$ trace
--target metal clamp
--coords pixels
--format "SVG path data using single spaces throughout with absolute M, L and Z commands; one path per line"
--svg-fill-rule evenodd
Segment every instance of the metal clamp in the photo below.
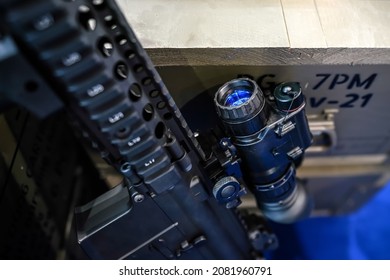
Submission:
M 313 144 L 307 149 L 307 153 L 323 153 L 332 150 L 337 144 L 337 136 L 335 126 L 334 118 L 335 114 L 340 111 L 337 109 L 325 109 L 322 114 L 318 115 L 307 115 L 310 130 L 313 136 Z

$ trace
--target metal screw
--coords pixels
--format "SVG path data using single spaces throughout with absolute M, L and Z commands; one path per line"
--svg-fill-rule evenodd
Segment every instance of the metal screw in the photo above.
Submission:
M 282 92 L 285 93 L 287 93 L 291 91 L 293 89 L 289 86 L 285 86 L 282 88 Z
M 130 171 L 131 167 L 129 163 L 127 162 L 126 162 L 122 164 L 121 168 L 120 168 L 122 173 L 125 173 Z
M 232 185 L 228 185 L 224 187 L 221 192 L 221 196 L 224 198 L 228 198 L 233 195 L 235 191 L 235 187 Z
M 220 141 L 222 142 L 220 143 L 223 148 L 227 148 L 229 145 L 229 144 L 226 140 L 222 140 L 224 141 Z
M 144 195 L 142 194 L 136 194 L 133 198 L 134 202 L 139 203 L 143 201 L 144 199 Z

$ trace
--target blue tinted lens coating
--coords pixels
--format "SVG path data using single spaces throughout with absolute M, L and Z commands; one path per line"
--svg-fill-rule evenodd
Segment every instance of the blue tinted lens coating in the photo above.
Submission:
M 251 91 L 244 89 L 234 89 L 226 98 L 224 106 L 233 107 L 239 106 L 248 101 L 251 96 Z

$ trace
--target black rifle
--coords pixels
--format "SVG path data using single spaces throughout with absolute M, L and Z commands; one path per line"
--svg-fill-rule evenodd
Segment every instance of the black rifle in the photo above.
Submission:
M 216 97 L 217 108 L 226 129 L 225 136 L 212 142 L 212 153 L 204 152 L 180 112 L 117 5 L 114 1 L 3 0 L 0 5 L 0 109 L 17 103 L 42 118 L 65 107 L 84 135 L 105 160 L 124 176 L 123 183 L 87 204 L 76 209 L 76 214 L 79 243 L 91 258 L 104 259 L 248 259 L 260 257 L 263 249 L 276 244 L 265 228 L 262 220 L 237 210 L 241 195 L 245 194 L 244 180 L 256 197 L 260 207 L 269 218 L 287 223 L 307 213 L 306 193 L 296 186 L 294 164 L 300 160 L 311 139 L 303 109 L 305 104 L 299 85 L 290 83 L 278 88 L 272 98 L 267 98 L 249 79 L 241 79 L 221 88 Z M 240 161 L 243 161 L 243 179 L 238 171 Z M 250 156 L 256 149 L 261 155 Z M 247 93 L 241 96 L 240 87 Z M 234 103 L 241 98 L 243 103 Z

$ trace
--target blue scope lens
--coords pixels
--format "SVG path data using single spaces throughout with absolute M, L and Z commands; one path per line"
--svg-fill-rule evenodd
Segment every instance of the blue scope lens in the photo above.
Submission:
M 225 99 L 224 105 L 230 107 L 235 107 L 239 106 L 243 104 L 250 99 L 252 93 L 253 92 L 247 89 L 235 89 L 229 93 Z

